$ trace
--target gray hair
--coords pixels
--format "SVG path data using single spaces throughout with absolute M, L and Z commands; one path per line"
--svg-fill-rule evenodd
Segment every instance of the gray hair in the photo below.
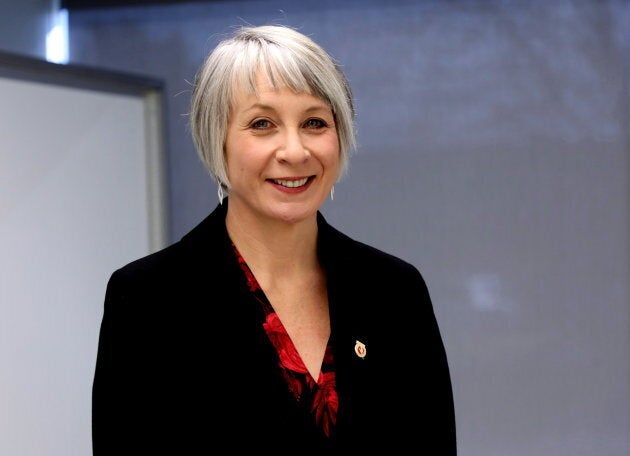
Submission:
M 229 190 L 229 185 L 224 148 L 229 118 L 238 88 L 256 94 L 255 78 L 258 71 L 262 71 L 273 88 L 285 86 L 297 92 L 303 92 L 316 96 L 329 104 L 334 115 L 340 149 L 340 178 L 348 168 L 349 156 L 356 146 L 354 119 L 355 114 L 350 87 L 338 64 L 326 51 L 308 37 L 287 26 L 267 25 L 256 27 L 240 27 L 231 38 L 221 41 L 207 58 L 197 73 L 192 94 L 190 120 L 192 134 L 196 149 L 206 168 L 222 187 Z

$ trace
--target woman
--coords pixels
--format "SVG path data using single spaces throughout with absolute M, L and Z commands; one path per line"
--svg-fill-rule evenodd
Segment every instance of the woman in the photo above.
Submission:
M 309 38 L 286 26 L 243 27 L 216 47 L 197 74 L 192 100 L 191 123 L 195 144 L 206 167 L 218 183 L 219 204 L 207 218 L 175 244 L 115 271 L 108 282 L 93 389 L 93 456 L 129 454 L 203 454 L 217 447 L 236 452 L 253 447 L 280 454 L 372 450 L 376 447 L 437 455 L 456 454 L 453 400 L 447 360 L 427 289 L 418 269 L 404 261 L 353 240 L 330 226 L 319 210 L 345 170 L 354 145 L 353 106 L 348 83 L 331 57 Z

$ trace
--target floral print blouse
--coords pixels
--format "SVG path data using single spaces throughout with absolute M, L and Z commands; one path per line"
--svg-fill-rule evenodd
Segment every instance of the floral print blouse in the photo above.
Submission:
M 244 274 L 247 285 L 254 298 L 261 306 L 265 316 L 263 327 L 278 355 L 278 364 L 287 383 L 289 389 L 298 403 L 302 404 L 313 419 L 316 425 L 326 437 L 333 437 L 338 407 L 338 398 L 336 387 L 332 348 L 329 343 L 326 349 L 322 367 L 317 381 L 310 375 L 286 330 L 250 269 L 233 243 L 232 245 L 238 262 Z

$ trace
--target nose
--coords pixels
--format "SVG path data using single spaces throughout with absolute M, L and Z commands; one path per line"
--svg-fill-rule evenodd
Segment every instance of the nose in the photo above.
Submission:
M 277 160 L 288 163 L 301 163 L 305 161 L 310 157 L 310 153 L 299 130 L 286 130 L 282 136 L 281 143 L 278 148 L 276 154 Z

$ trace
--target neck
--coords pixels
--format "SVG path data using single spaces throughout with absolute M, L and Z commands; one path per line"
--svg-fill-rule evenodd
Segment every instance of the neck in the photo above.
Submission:
M 226 221 L 226 227 L 230 237 L 261 285 L 275 281 L 287 279 L 298 274 L 318 268 L 317 251 L 317 219 L 315 214 L 307 219 L 292 223 L 275 220 L 263 219 L 248 211 L 233 210 L 232 206 L 228 206 Z

